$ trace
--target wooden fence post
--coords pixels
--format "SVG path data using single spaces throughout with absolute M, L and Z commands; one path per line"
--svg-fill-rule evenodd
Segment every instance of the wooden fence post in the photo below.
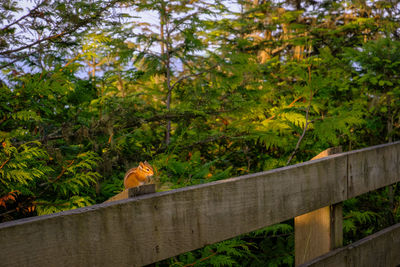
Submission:
M 342 212 L 342 202 L 334 205 L 328 206 L 297 217 L 295 217 L 295 265 L 297 266 L 310 260 L 326 253 L 335 248 L 341 247 L 343 242 L 343 231 L 342 223 L 343 219 Z M 331 155 L 342 152 L 341 147 L 326 149 L 311 160 L 313 160 L 322 158 Z

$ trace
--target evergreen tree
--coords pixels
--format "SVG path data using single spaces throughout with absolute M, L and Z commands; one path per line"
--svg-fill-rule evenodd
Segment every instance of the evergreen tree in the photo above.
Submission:
M 236 1 L 166 1 L 162 0 L 134 1 L 70 1 L 42 0 L 33 2 L 29 10 L 23 12 L 19 1 L 3 1 L 0 5 L 0 66 L 3 80 L 0 85 L 0 221 L 4 221 L 80 207 L 101 202 L 121 191 L 124 172 L 141 161 L 147 160 L 155 167 L 160 191 L 274 168 L 308 160 L 326 148 L 340 145 L 346 150 L 397 140 L 400 135 L 398 68 L 399 62 L 399 5 L 389 1 Z M 167 260 L 159 264 L 220 266 L 261 265 L 293 265 L 293 226 L 289 221 Z M 346 202 L 344 227 L 346 240 L 353 241 L 400 219 L 397 187 L 391 192 L 387 189 Z
M 123 1 L 119 0 L 96 1 L 76 0 L 69 1 L 47 0 L 43 0 L 33 1 L 28 8 L 24 8 L 22 1 L 5 0 L 0 5 L 0 47 L 0 69 L 6 68 L 20 62 L 29 62 L 39 68 L 43 67 L 44 61 L 61 56 L 60 49 L 71 48 L 76 47 L 82 35 L 93 27 L 100 24 L 104 27 L 118 19 L 110 10 Z

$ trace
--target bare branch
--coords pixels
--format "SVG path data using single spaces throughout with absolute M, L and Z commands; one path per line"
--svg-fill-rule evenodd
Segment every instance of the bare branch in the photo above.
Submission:
M 8 50 L 4 52 L 0 52 L 0 55 L 5 55 L 21 51 L 41 43 L 49 40 L 58 38 L 66 34 L 66 33 L 70 33 L 72 31 L 67 31 L 69 32 L 62 32 L 58 34 L 49 36 L 45 38 L 40 39 L 34 42 L 18 48 L 12 50 Z
M 67 35 L 75 32 L 80 28 L 84 26 L 93 21 L 97 20 L 102 13 L 120 0 L 111 0 L 107 5 L 102 8 L 99 9 L 96 13 L 91 16 L 87 18 L 83 19 L 69 28 L 64 29 L 64 30 L 59 33 L 48 36 L 35 41 L 31 43 L 25 45 L 21 47 L 10 50 L 5 50 L 7 51 L 0 52 L 0 55 L 7 55 L 21 51 L 50 40 L 57 39 Z
M 36 7 L 31 10 L 25 15 L 21 17 L 15 21 L 7 25 L 1 29 L 0 28 L 0 32 L 7 30 L 9 28 L 14 25 L 19 23 L 21 21 L 35 13 L 37 9 L 38 9 L 48 1 L 49 0 L 43 0 L 43 2 L 39 3 Z
M 309 102 L 308 106 L 306 110 L 306 120 L 304 128 L 302 134 L 298 140 L 294 151 L 291 154 L 286 164 L 288 166 L 298 151 L 299 149 L 299 147 L 306 133 L 308 126 L 310 122 L 308 119 L 309 119 L 309 112 L 310 112 L 313 95 L 313 92 L 311 86 L 311 66 L 308 66 L 309 78 L 310 96 Z
M 12 61 L 0 66 L 0 70 L 14 64 L 15 63 L 21 59 L 22 59 L 22 57 L 18 57 L 18 58 Z

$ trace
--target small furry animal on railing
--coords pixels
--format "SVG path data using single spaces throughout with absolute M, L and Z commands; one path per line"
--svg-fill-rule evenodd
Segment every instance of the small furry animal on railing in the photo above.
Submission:
M 136 187 L 141 185 L 150 183 L 150 179 L 149 179 L 154 173 L 152 166 L 146 161 L 144 163 L 140 162 L 138 167 L 135 167 L 126 172 L 124 179 L 124 185 L 125 189 Z

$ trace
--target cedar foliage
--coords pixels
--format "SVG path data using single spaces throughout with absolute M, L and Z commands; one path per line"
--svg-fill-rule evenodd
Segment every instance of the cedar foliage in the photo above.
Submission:
M 399 4 L 384 1 L 237 1 L 234 5 L 225 1 L 115 1 L 71 1 L 44 0 L 31 2 L 33 6 L 23 13 L 18 1 L 3 1 L 0 5 L 0 149 L 0 222 L 81 207 L 104 201 L 122 190 L 124 171 L 146 159 L 155 167 L 161 191 L 275 168 L 308 160 L 326 148 L 339 145 L 348 150 L 399 140 L 400 108 L 399 66 L 400 62 Z M 159 266 L 293 266 L 293 222 L 289 221 L 160 262 Z M 396 185 L 393 190 L 385 189 L 346 201 L 344 205 L 344 229 L 346 242 L 352 242 L 399 221 L 400 194 Z

